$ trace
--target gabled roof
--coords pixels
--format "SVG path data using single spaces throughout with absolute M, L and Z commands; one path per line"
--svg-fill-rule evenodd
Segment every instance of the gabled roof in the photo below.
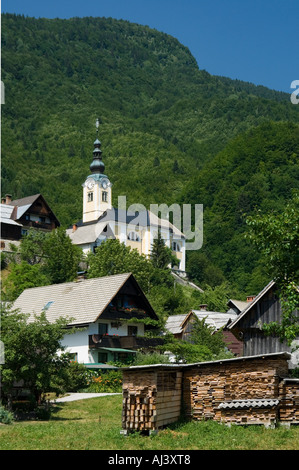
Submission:
M 235 299 L 230 299 L 227 304 L 228 306 L 232 304 L 235 307 L 239 310 L 239 312 L 243 311 L 246 307 L 247 308 L 250 302 L 245 301 L 233 300 Z
M 230 312 L 225 313 L 201 310 L 193 310 L 193 312 L 197 317 L 200 320 L 205 320 L 205 323 L 209 326 L 213 327 L 217 330 L 226 326 L 237 317 L 237 314 Z
M 17 222 L 12 218 L 11 218 L 13 211 L 16 208 L 12 205 L 4 204 L 1 204 L 1 211 L 0 216 L 1 224 L 7 224 L 14 225 L 22 227 L 22 225 Z
M 158 217 L 153 213 L 147 210 L 133 213 L 122 209 L 112 208 L 106 211 L 96 220 L 83 223 L 82 219 L 76 223 L 77 227 L 76 231 L 73 231 L 71 226 L 67 231 L 74 244 L 82 244 L 95 242 L 105 226 L 111 222 L 137 225 L 137 222 L 142 227 L 159 227 L 171 230 L 174 237 L 178 239 L 185 238 L 185 235 L 177 228 L 167 220 Z
M 34 314 L 39 315 L 44 309 L 48 321 L 55 322 L 58 318 L 62 317 L 70 319 L 69 325 L 81 325 L 95 322 L 100 316 L 125 283 L 130 279 L 134 284 L 148 306 L 149 313 L 153 319 L 157 319 L 156 315 L 146 298 L 134 277 L 131 273 L 115 275 L 89 279 L 78 282 L 71 282 L 27 289 L 20 295 L 13 305 L 13 309 L 18 309 L 22 312 L 31 315 L 32 321 Z
M 170 333 L 174 334 L 178 334 L 182 333 L 185 324 L 192 314 L 192 312 L 187 313 L 189 314 L 175 315 L 170 315 L 167 319 L 166 324 L 165 322 L 165 327 Z
M 33 195 L 18 199 L 11 201 L 11 205 L 20 207 L 29 205 L 30 206 L 42 195 L 40 194 L 37 194 Z
M 40 198 L 46 206 L 51 214 L 55 220 L 58 226 L 60 226 L 60 223 L 44 198 L 40 193 L 37 194 L 18 199 L 14 200 L 10 202 L 10 205 L 15 207 L 18 209 L 13 217 L 16 220 L 20 219 L 29 208 Z
M 246 307 L 228 327 L 230 329 L 231 329 L 236 326 L 237 323 L 253 308 L 268 291 L 275 285 L 275 281 L 272 280 L 268 285 L 263 288 L 260 292 Z
M 105 237 L 110 236 L 110 237 L 114 236 L 108 223 L 104 221 L 102 222 L 97 222 L 96 224 L 84 225 L 80 226 L 75 230 L 71 229 L 67 229 L 66 232 L 72 241 L 73 244 L 80 245 L 94 243 L 100 236 L 104 235 Z M 103 232 L 107 226 L 108 224 L 108 232 Z

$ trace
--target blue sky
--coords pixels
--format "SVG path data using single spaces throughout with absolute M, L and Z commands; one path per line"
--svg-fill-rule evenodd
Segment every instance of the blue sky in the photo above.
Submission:
M 292 81 L 299 80 L 299 0 L 58 0 L 41 1 L 33 0 L 2 0 L 2 12 L 17 13 L 35 17 L 63 18 L 91 16 L 112 17 L 146 25 L 176 37 L 181 43 L 188 47 L 197 61 L 199 68 L 207 70 L 211 74 L 236 78 L 290 93 L 294 90 L 289 89 Z

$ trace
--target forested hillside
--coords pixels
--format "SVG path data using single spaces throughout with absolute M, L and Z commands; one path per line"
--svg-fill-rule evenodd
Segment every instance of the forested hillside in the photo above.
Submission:
M 298 129 L 299 107 L 291 104 L 288 95 L 251 84 L 210 75 L 198 65 L 189 50 L 172 37 L 147 27 L 108 18 L 36 19 L 6 14 L 2 16 L 2 79 L 5 85 L 5 104 L 2 108 L 2 194 L 8 192 L 17 198 L 41 192 L 61 222 L 65 226 L 80 218 L 82 213 L 82 185 L 89 171 L 95 135 L 95 120 L 99 116 L 101 124 L 99 132 L 107 174 L 113 183 L 113 197 L 116 205 L 118 195 L 126 195 L 128 203 L 200 203 L 204 203 L 204 246 L 201 254 L 219 271 L 219 279 L 226 278 L 235 283 L 244 291 L 252 286 L 252 273 L 258 264 L 258 257 L 243 239 L 244 225 L 243 212 L 251 213 L 257 206 L 266 209 L 284 204 L 292 187 L 298 186 Z

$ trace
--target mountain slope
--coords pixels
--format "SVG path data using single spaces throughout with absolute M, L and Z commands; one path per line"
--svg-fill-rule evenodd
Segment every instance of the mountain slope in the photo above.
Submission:
M 207 204 L 211 219 L 215 213 L 221 222 L 226 213 L 217 202 L 224 190 L 222 184 L 204 185 L 201 174 L 209 181 L 210 165 L 224 165 L 218 154 L 230 151 L 230 141 L 243 133 L 269 122 L 299 122 L 299 108 L 291 104 L 288 95 L 244 82 L 212 76 L 199 68 L 190 51 L 175 38 L 147 27 L 108 18 L 38 19 L 6 14 L 2 16 L 2 79 L 5 85 L 5 104 L 2 108 L 2 193 L 10 193 L 16 198 L 41 192 L 65 227 L 82 216 L 82 184 L 89 172 L 95 134 L 95 121 L 98 116 L 101 122 L 99 137 L 101 141 L 106 172 L 113 183 L 113 202 L 117 206 L 117 195 L 126 195 L 128 204 L 140 202 L 147 206 L 152 203 L 194 202 Z M 210 252 L 217 251 L 217 239 L 208 231 Z M 227 276 L 229 263 L 217 260 Z M 246 172 L 241 159 L 238 163 L 241 173 Z M 263 149 L 263 130 L 259 134 L 260 144 Z M 274 180 L 269 195 L 280 181 Z M 235 219 L 229 221 L 232 231 Z

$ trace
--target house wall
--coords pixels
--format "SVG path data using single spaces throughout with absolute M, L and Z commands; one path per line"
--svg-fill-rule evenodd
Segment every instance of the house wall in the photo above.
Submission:
M 243 338 L 243 356 L 251 356 L 263 354 L 276 353 L 286 351 L 291 353 L 292 349 L 286 342 L 281 342 L 279 338 L 273 335 L 266 335 L 263 330 L 263 325 L 272 322 L 281 322 L 282 312 L 280 303 L 276 294 L 276 287 L 274 286 L 265 293 L 262 297 L 251 309 L 237 324 L 232 331 L 237 338 L 241 331 Z M 291 362 L 294 367 L 298 366 L 298 357 L 296 361 L 296 354 L 292 354 Z M 294 312 L 299 315 L 298 311 Z
M 89 335 L 98 334 L 99 332 L 99 323 L 103 323 L 108 325 L 108 335 L 128 336 L 128 325 L 135 326 L 137 327 L 137 336 L 144 336 L 144 324 L 138 323 L 131 323 L 123 322 L 119 328 L 113 327 L 110 324 L 114 322 L 108 321 L 98 320 L 98 321 L 89 325 L 80 331 L 79 330 L 72 334 L 66 334 L 63 339 L 61 343 L 63 347 L 66 347 L 66 352 L 72 353 L 77 355 L 77 361 L 80 363 L 97 363 L 99 359 L 97 359 L 99 350 L 89 350 Z

